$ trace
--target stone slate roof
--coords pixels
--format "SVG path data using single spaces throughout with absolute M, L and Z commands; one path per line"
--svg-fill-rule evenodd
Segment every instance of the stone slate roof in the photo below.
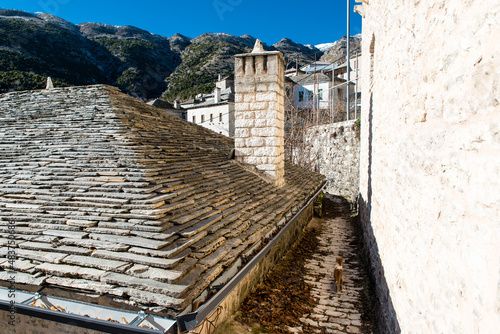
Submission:
M 9 264 L 6 260 L 9 222 L 14 222 L 17 242 L 15 269 L 19 272 L 16 277 L 17 284 L 42 285 L 54 293 L 71 289 L 70 297 L 75 299 L 79 292 L 97 302 L 107 301 L 121 306 L 146 308 L 151 312 L 172 317 L 187 306 L 228 266 L 277 224 L 292 216 L 322 184 L 324 176 L 306 171 L 292 164 L 286 164 L 286 185 L 279 190 L 234 160 L 228 160 L 234 140 L 180 119 L 119 92 L 113 87 L 98 85 L 0 94 L 0 247 L 0 284 L 7 285 Z

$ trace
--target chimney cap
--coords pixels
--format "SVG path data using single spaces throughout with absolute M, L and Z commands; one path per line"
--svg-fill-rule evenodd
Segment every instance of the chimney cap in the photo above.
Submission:
M 260 53 L 265 52 L 265 51 L 263 47 L 262 42 L 258 39 L 257 38 L 254 46 L 254 47 L 252 51 L 252 53 Z

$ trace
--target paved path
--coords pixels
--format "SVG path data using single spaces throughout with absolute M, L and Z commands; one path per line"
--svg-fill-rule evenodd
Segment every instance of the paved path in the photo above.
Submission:
M 373 333 L 370 311 L 371 307 L 369 285 L 366 271 L 361 261 L 360 241 L 361 237 L 354 221 L 350 216 L 348 203 L 341 198 L 329 196 L 325 200 L 325 222 L 320 237 L 320 246 L 317 253 L 305 263 L 307 269 L 305 281 L 313 285 L 312 295 L 320 301 L 311 314 L 304 315 L 300 320 L 312 327 L 314 333 Z M 339 293 L 335 292 L 335 287 L 333 276 L 337 256 L 344 257 L 344 281 L 343 290 Z

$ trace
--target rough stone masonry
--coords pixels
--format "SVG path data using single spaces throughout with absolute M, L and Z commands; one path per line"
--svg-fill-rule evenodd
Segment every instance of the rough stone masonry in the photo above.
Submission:
M 495 333 L 500 329 L 500 108 L 500 2 L 496 0 L 417 0 L 398 3 L 386 0 L 364 1 L 361 11 L 363 18 L 363 92 L 361 127 L 360 184 L 360 212 L 377 282 L 377 294 L 382 308 L 383 332 L 426 333 Z
M 236 156 L 239 161 L 256 166 L 261 171 L 277 186 L 284 186 L 284 58 L 281 52 L 277 51 L 267 52 L 263 50 L 261 42 L 257 40 L 253 53 L 237 55 L 235 59 L 235 140 Z

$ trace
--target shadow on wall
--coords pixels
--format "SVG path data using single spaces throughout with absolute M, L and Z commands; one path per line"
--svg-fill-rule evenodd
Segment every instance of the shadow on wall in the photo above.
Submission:
M 372 183 L 372 151 L 373 129 L 373 94 L 370 95 L 370 104 L 368 118 L 368 171 L 367 196 L 366 200 L 360 193 L 358 199 L 358 203 L 360 219 L 364 239 L 366 256 L 369 258 L 370 266 L 369 274 L 372 281 L 375 286 L 377 306 L 377 310 L 378 326 L 381 333 L 401 333 L 400 327 L 392 301 L 383 268 L 376 239 L 375 238 L 371 223 Z

